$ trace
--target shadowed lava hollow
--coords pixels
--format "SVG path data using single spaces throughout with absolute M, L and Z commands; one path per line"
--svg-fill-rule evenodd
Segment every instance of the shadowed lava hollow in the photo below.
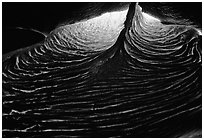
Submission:
M 2 111 L 2 129 L 3 137 L 201 137 L 201 73 L 201 32 L 194 27 L 188 24 L 164 24 L 160 20 L 150 17 L 144 13 L 138 3 L 131 3 L 130 6 L 120 11 L 116 10 L 111 12 L 107 12 L 91 18 L 78 21 L 74 23 L 59 26 L 50 32 L 43 41 L 34 45 L 3 55 L 2 76 L 2 100 L 3 104 Z

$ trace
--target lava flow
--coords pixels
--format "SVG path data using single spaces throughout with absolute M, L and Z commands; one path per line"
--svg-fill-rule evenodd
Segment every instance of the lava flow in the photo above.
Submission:
M 166 25 L 160 21 L 160 19 L 142 11 L 142 8 L 137 4 L 131 3 L 129 8 L 121 11 L 108 12 L 92 18 L 79 21 L 75 23 L 61 26 L 55 29 L 47 36 L 43 42 L 30 46 L 24 49 L 17 50 L 3 56 L 2 75 L 2 124 L 2 132 L 3 137 L 190 137 L 195 137 L 201 135 L 201 71 L 202 67 L 201 60 L 201 32 L 191 25 L 182 25 L 172 24 Z

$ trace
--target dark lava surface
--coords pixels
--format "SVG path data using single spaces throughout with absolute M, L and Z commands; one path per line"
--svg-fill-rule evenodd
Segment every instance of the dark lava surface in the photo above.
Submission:
M 14 51 L 3 56 L 2 73 L 2 100 L 3 104 L 2 111 L 2 127 L 3 137 L 118 137 L 201 137 L 201 113 L 202 109 L 201 105 L 202 101 L 201 92 L 202 79 L 201 46 L 201 32 L 194 26 L 182 24 L 171 24 L 165 25 L 160 21 L 155 19 L 151 19 L 146 16 L 139 5 L 132 3 L 129 8 L 125 8 L 121 11 L 116 10 L 111 12 L 105 13 L 93 18 L 85 19 L 72 24 L 62 24 L 50 32 L 43 41 L 19 50 Z

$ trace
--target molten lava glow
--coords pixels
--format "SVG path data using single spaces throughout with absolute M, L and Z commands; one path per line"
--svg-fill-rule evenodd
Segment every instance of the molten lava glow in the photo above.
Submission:
M 143 16 L 147 21 L 152 22 L 160 22 L 160 20 L 144 12 L 142 12 Z

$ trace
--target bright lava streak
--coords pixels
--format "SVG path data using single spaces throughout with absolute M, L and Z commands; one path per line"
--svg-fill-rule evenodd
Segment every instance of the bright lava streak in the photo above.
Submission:
M 142 12 L 143 16 L 147 21 L 152 22 L 160 22 L 160 20 L 144 12 Z
M 108 12 L 94 18 L 93 18 L 86 20 L 81 21 L 73 24 L 69 24 L 64 26 L 62 26 L 54 30 L 47 39 L 46 46 L 53 46 L 55 45 L 50 45 L 54 42 L 62 47 L 60 50 L 58 47 L 58 51 L 64 51 L 68 49 L 70 52 L 70 48 L 75 49 L 94 51 L 99 51 L 107 49 L 111 47 L 116 41 L 121 31 L 124 27 L 124 22 L 125 22 L 128 9 L 121 11 Z

